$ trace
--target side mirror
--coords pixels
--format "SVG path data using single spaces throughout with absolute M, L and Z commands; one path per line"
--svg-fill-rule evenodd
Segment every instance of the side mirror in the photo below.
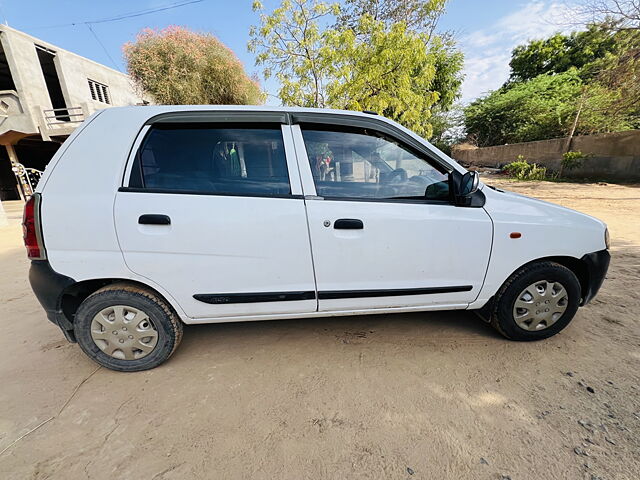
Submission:
M 463 174 L 454 169 L 449 175 L 450 193 L 455 204 L 461 206 L 472 206 L 472 195 L 478 190 L 479 184 L 479 176 L 477 172 L 473 171 L 469 171 Z

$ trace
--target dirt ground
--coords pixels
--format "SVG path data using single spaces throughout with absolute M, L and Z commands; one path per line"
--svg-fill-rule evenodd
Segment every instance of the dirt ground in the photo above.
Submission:
M 639 479 L 640 468 L 640 186 L 546 183 L 517 183 L 491 179 L 486 182 L 568 206 L 599 217 L 608 223 L 612 238 L 612 265 L 601 293 L 559 336 L 530 344 L 505 341 L 469 312 L 420 313 L 343 318 L 262 322 L 186 327 L 184 341 L 170 361 L 153 371 L 125 374 L 97 368 L 45 318 L 27 283 L 27 262 L 21 242 L 17 204 L 6 204 L 11 225 L 0 228 L 0 479 L 211 479 L 242 478 L 261 479 L 370 478 L 407 479 Z

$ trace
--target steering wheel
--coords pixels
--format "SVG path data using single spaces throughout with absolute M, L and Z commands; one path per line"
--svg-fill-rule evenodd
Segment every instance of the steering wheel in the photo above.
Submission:
M 387 183 L 399 183 L 407 181 L 408 177 L 408 175 L 405 169 L 401 168 L 398 168 L 387 174 Z M 395 179 L 398 178 L 398 180 Z

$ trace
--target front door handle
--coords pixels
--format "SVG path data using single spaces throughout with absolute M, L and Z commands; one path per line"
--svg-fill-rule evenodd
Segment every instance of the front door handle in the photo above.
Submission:
M 166 215 L 156 214 L 144 214 L 139 217 L 138 222 L 139 224 L 154 225 L 170 225 L 171 221 L 170 217 Z
M 358 219 L 339 219 L 334 222 L 334 229 L 363 229 L 364 227 L 362 220 Z

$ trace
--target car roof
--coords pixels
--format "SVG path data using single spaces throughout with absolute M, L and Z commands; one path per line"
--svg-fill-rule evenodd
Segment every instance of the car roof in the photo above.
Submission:
M 155 115 L 165 113 L 189 111 L 234 111 L 257 112 L 292 113 L 308 113 L 332 115 L 338 114 L 343 115 L 369 117 L 376 117 L 394 123 L 396 123 L 374 112 L 368 112 L 320 108 L 277 106 L 253 105 L 138 105 L 136 106 L 112 107 L 107 110 L 112 111 L 119 111 L 123 112 L 132 109 L 143 109 L 151 115 Z

